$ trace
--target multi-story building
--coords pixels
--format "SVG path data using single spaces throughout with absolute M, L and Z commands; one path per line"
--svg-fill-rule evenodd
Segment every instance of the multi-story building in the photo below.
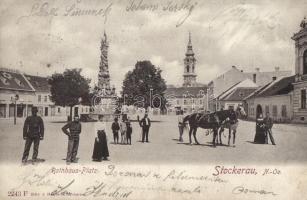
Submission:
M 69 116 L 70 112 L 70 108 L 68 107 L 55 106 L 55 105 L 50 99 L 51 94 L 50 91 L 50 86 L 48 83 L 48 78 L 39 76 L 27 75 L 22 73 L 16 70 L 1 68 L 0 69 L 0 118 L 13 118 L 16 113 L 16 117 L 21 118 L 31 115 L 31 111 L 33 106 L 38 107 L 38 115 L 45 117 L 53 117 L 57 116 L 60 117 L 64 117 Z M 91 111 L 89 106 L 76 105 L 73 109 L 74 109 L 73 115 L 87 114 Z
M 276 79 L 280 77 L 289 76 L 290 76 L 292 72 L 288 70 L 281 71 L 277 66 L 274 71 L 267 71 L 261 72 L 259 68 L 256 68 L 255 72 L 244 72 L 243 70 L 239 70 L 236 66 L 232 66 L 232 68 L 226 72 L 214 79 L 208 83 L 208 92 L 209 110 L 213 111 L 220 110 L 221 108 L 221 104 L 219 98 L 219 96 L 225 92 L 231 87 L 247 79 L 249 79 L 253 81 L 256 85 L 261 87 L 262 86 L 270 82 L 274 79 Z
M 293 84 L 294 85 L 293 98 L 293 121 L 306 123 L 307 121 L 307 103 L 306 98 L 307 94 L 307 25 L 306 18 L 304 18 L 300 25 L 301 30 L 300 28 L 299 32 L 295 33 L 292 38 L 295 42 L 295 80 Z
M 19 117 L 24 117 L 31 113 L 31 107 L 33 106 L 33 102 L 36 97 L 35 94 L 35 90 L 33 87 L 24 75 L 20 73 L 16 70 L 13 70 L 2 68 L 0 70 L 0 118 L 8 118 L 16 116 Z

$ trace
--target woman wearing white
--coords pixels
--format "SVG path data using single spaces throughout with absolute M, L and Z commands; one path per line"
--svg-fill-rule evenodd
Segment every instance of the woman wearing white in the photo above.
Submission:
M 123 117 L 122 120 L 120 124 L 121 139 L 121 144 L 126 144 L 126 134 L 127 130 L 126 121 Z
M 103 123 L 103 118 L 102 114 L 99 118 L 98 122 L 95 123 L 94 128 L 95 136 L 97 136 L 95 139 L 94 148 L 92 157 L 93 161 L 96 161 L 107 160 L 107 157 L 109 157 L 109 153 L 107 143 L 106 130 L 106 126 L 104 121 Z

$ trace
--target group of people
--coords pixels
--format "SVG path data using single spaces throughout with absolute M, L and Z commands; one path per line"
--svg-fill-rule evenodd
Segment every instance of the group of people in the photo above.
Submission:
M 44 124 L 42 118 L 37 115 L 38 110 L 37 107 L 32 107 L 32 115 L 26 118 L 23 129 L 23 137 L 25 141 L 25 146 L 21 162 L 26 163 L 28 159 L 29 153 L 32 143 L 34 143 L 32 159 L 34 162 L 37 161 L 38 152 L 40 140 L 44 140 Z M 78 116 L 75 116 L 72 122 L 69 122 L 62 127 L 62 131 L 68 136 L 68 144 L 66 160 L 67 164 L 78 162 L 77 155 L 82 127 Z M 99 161 L 106 160 L 109 156 L 109 152 L 107 143 L 106 126 L 103 119 L 103 115 L 100 115 L 98 121 L 94 127 L 94 131 L 95 137 L 93 153 L 92 157 L 93 161 Z M 275 143 L 272 132 L 273 120 L 267 111 L 265 119 L 261 114 L 257 117 L 256 124 L 256 132 L 254 140 L 254 143 L 263 144 L 268 144 L 268 139 L 270 139 L 272 144 L 275 145 Z M 119 131 L 121 135 L 121 144 L 131 144 L 132 126 L 130 120 L 127 115 L 123 115 L 122 119 L 119 124 L 117 116 L 114 120 L 111 127 L 113 134 L 114 144 L 119 144 Z M 138 119 L 139 124 L 142 129 L 142 143 L 149 142 L 149 131 L 151 124 L 147 112 L 142 119 Z M 183 134 L 184 130 L 187 126 L 187 124 L 183 122 L 183 111 L 181 110 L 178 117 L 179 137 L 179 141 L 183 143 Z
M 23 137 L 25 141 L 25 145 L 24 152 L 22 158 L 22 163 L 26 164 L 28 160 L 29 153 L 32 143 L 34 143 L 32 161 L 35 162 L 39 160 L 37 157 L 38 156 L 38 152 L 40 140 L 44 140 L 44 123 L 41 117 L 37 115 L 38 110 L 37 107 L 32 107 L 32 115 L 26 118 L 23 129 Z M 66 164 L 74 163 L 78 162 L 77 156 L 79 144 L 80 136 L 82 129 L 81 124 L 79 120 L 79 116 L 75 115 L 73 121 L 66 123 L 62 128 L 63 133 L 68 136 L 68 143 L 66 159 Z M 108 160 L 109 154 L 106 131 L 106 127 L 105 123 L 103 119 L 103 115 L 99 115 L 98 120 L 94 126 L 94 132 L 95 136 L 93 153 L 92 158 L 93 161 L 97 161 Z M 119 131 L 121 135 L 121 144 L 131 144 L 132 126 L 129 117 L 125 114 L 124 114 L 120 123 L 119 124 L 117 116 L 114 120 L 111 127 L 113 134 L 114 144 L 119 144 Z M 149 130 L 151 123 L 149 118 L 147 114 L 145 114 L 144 118 L 138 122 L 142 129 L 142 142 L 149 142 L 148 137 Z
M 119 124 L 118 119 L 117 117 L 116 117 L 113 122 L 111 127 L 113 134 L 114 144 L 119 144 L 119 131 L 121 135 L 121 144 L 130 144 L 131 146 L 131 142 L 132 128 L 130 120 L 127 116 L 128 115 L 123 115 L 122 120 Z
M 254 139 L 254 143 L 261 144 L 268 144 L 268 137 L 273 145 L 276 145 L 274 139 L 272 132 L 273 123 L 273 119 L 270 117 L 270 113 L 268 111 L 265 118 L 264 119 L 262 114 L 259 114 L 259 115 L 256 120 L 256 133 Z
M 276 145 L 273 135 L 272 130 L 273 124 L 273 120 L 271 117 L 269 112 L 268 113 L 267 111 L 265 119 L 261 113 L 257 118 L 256 121 L 256 133 L 254 139 L 254 143 L 259 144 L 268 144 L 270 138 L 272 145 Z M 178 119 L 179 137 L 179 141 L 183 143 L 183 134 L 185 129 L 188 129 L 188 123 L 184 123 L 183 120 L 184 119 L 183 114 L 184 114 L 183 110 L 180 110 L 178 114 Z M 233 115 L 228 118 L 230 124 L 234 124 L 238 121 L 237 116 Z M 224 126 L 221 126 L 221 129 L 224 129 Z M 207 112 L 208 115 L 211 112 Z M 235 135 L 235 130 L 233 134 Z M 223 109 L 224 108 L 220 109 L 223 110 Z

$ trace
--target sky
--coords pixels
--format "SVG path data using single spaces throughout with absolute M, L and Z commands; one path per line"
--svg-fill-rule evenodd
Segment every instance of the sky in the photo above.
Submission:
M 62 72 L 67 68 L 82 68 L 82 74 L 92 80 L 91 85 L 97 84 L 97 78 L 100 59 L 100 43 L 105 30 L 109 41 L 109 67 L 112 84 L 120 91 L 125 74 L 134 67 L 137 61 L 149 60 L 156 66 L 162 69 L 162 75 L 168 84 L 179 85 L 183 83 L 183 65 L 189 32 L 191 32 L 193 48 L 197 61 L 196 66 L 197 82 L 206 83 L 228 70 L 234 65 L 238 68 L 250 72 L 259 67 L 261 71 L 271 71 L 278 66 L 282 70 L 294 70 L 295 57 L 294 42 L 290 37 L 300 30 L 299 24 L 307 13 L 307 1 L 295 0 L 274 1 L 214 0 L 126 0 L 48 0 L 1 0 L 0 7 L 0 66 L 6 68 L 17 69 L 28 74 L 44 76 L 49 76 L 56 72 Z

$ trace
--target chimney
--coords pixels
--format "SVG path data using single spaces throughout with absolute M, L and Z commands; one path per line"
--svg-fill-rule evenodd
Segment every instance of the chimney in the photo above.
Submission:
M 275 71 L 279 71 L 280 69 L 280 67 L 275 67 Z
M 276 76 L 273 76 L 272 79 L 274 81 L 277 79 Z
M 256 74 L 254 72 L 253 77 L 253 82 L 256 83 L 257 82 L 256 79 Z
M 258 67 L 254 69 L 257 71 L 255 72 L 259 72 L 260 70 L 260 68 Z

